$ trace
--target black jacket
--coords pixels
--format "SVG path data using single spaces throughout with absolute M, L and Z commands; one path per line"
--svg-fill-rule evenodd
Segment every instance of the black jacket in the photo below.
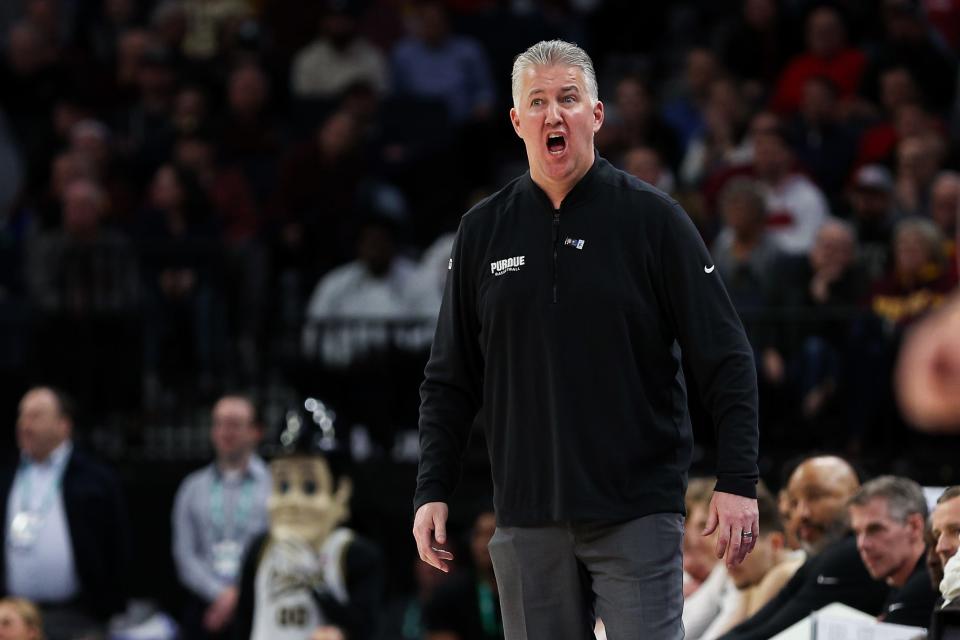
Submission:
M 830 545 L 816 556 L 807 560 L 774 598 L 751 617 L 723 636 L 721 640 L 765 640 L 770 638 L 819 609 L 834 602 L 839 602 L 872 615 L 880 614 L 890 590 L 885 584 L 872 578 L 863 564 L 856 546 L 856 539 L 850 536 Z
M 926 553 L 920 556 L 912 573 L 906 582 L 902 587 L 891 590 L 886 601 L 883 606 L 881 618 L 884 622 L 919 627 L 927 627 L 930 623 L 932 614 L 939 595 L 933 588 L 926 562 Z
M 456 485 L 471 423 L 479 411 L 492 463 L 495 508 L 500 525 L 529 525 L 572 520 L 623 520 L 659 512 L 681 512 L 692 447 L 681 348 L 719 434 L 718 490 L 753 497 L 757 477 L 758 429 L 755 367 L 743 329 L 705 246 L 685 212 L 670 198 L 598 158 L 557 210 L 526 173 L 464 215 L 455 242 L 434 342 L 421 389 L 420 434 L 421 453 L 415 508 L 429 501 L 448 501 Z
M 123 611 L 126 605 L 130 559 L 129 522 L 118 479 L 111 471 L 74 447 L 64 472 L 62 486 L 64 505 L 80 589 L 78 604 L 95 617 L 105 621 L 113 614 Z M 8 467 L 0 471 L 0 514 L 5 514 L 17 467 Z M 5 559 L 0 565 L 0 596 L 6 595 Z M 7 530 L 0 526 L 0 550 L 5 548 Z

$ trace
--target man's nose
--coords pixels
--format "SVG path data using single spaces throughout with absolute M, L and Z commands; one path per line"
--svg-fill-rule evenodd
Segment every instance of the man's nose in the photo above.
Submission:
M 945 532 L 938 537 L 936 546 L 935 547 L 935 552 L 939 554 L 948 554 L 952 555 L 956 552 L 958 545 L 957 535 L 951 536 Z
M 546 123 L 549 125 L 559 124 L 562 120 L 561 110 L 558 103 L 552 102 L 547 106 Z

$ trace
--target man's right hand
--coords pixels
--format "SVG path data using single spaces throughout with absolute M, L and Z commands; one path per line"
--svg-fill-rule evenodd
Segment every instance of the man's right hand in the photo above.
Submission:
M 238 590 L 234 587 L 228 587 L 221 592 L 217 598 L 206 610 L 203 622 L 205 629 L 211 633 L 216 633 L 226 628 L 233 615 L 238 599 Z
M 421 560 L 446 573 L 450 572 L 448 562 L 453 560 L 453 554 L 439 547 L 447 543 L 446 524 L 448 516 L 448 505 L 443 502 L 429 502 L 421 506 L 416 512 L 413 529 L 413 533 Z

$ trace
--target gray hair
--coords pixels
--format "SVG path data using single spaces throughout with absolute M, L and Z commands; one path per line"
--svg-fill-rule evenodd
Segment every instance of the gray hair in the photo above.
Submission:
M 911 514 L 919 514 L 925 522 L 928 515 L 927 501 L 920 485 L 914 481 L 907 478 L 889 475 L 885 475 L 866 482 L 857 493 L 848 501 L 848 506 L 864 506 L 872 500 L 878 498 L 886 499 L 888 512 L 891 518 L 903 524 Z
M 537 42 L 515 58 L 511 74 L 513 103 L 515 108 L 519 103 L 523 75 L 526 70 L 534 66 L 565 66 L 579 68 L 583 74 L 585 82 L 585 88 L 593 104 L 598 101 L 598 87 L 594 67 L 590 56 L 581 48 L 574 44 L 561 40 L 551 40 Z
M 944 240 L 943 234 L 933 222 L 925 218 L 913 217 L 907 217 L 895 225 L 893 234 L 894 242 L 898 241 L 902 236 L 911 233 L 918 235 L 926 246 L 928 260 L 940 264 L 943 259 L 943 252 L 942 247 Z

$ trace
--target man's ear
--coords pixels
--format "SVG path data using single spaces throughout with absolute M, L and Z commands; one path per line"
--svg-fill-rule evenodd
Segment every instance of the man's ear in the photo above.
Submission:
M 595 134 L 601 127 L 604 121 L 605 114 L 603 102 L 601 101 L 599 99 L 593 107 L 593 111 L 594 119 L 593 130 Z
M 921 514 L 917 513 L 912 513 L 907 516 L 906 523 L 914 537 L 923 541 L 925 526 L 925 521 Z
M 520 131 L 520 120 L 519 113 L 515 107 L 510 109 L 509 116 L 515 132 L 517 136 L 522 138 Z

